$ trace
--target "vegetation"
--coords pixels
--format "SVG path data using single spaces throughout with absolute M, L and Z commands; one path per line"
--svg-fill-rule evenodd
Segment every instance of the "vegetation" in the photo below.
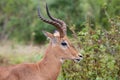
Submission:
M 43 0 L 42 0 L 38 2 L 38 0 L 18 0 L 20 1 L 12 0 L 3 0 L 1 1 L 0 2 L 0 40 L 13 40 L 18 42 L 31 43 L 29 42 L 40 43 L 44 43 L 42 42 L 46 40 L 45 39 L 44 35 L 40 32 L 43 30 L 47 30 L 53 32 L 54 28 L 50 25 L 44 23 L 40 21 L 37 15 L 37 8 L 39 4 L 41 11 L 47 19 L 45 9 L 45 1 Z M 78 32 L 83 28 L 85 27 L 85 23 L 89 17 L 90 21 L 89 23 L 91 23 L 90 27 L 94 28 L 98 26 L 100 26 L 104 28 L 105 29 L 109 29 L 110 27 L 108 22 L 108 18 L 120 17 L 120 7 L 119 5 L 120 1 L 118 0 L 98 0 L 100 1 L 92 0 L 80 0 L 76 1 L 72 0 L 67 1 L 61 0 L 48 0 L 47 2 L 52 15 L 65 21 L 69 27 L 70 26 L 75 25 Z M 70 31 L 67 32 L 70 33 Z M 109 12 L 109 16 L 108 14 Z
M 49 7 L 51 14 L 52 15 L 63 20 L 67 23 L 69 29 L 68 32 L 70 38 L 80 51 L 83 54 L 84 58 L 81 62 L 77 64 L 72 61 L 66 61 L 63 66 L 62 73 L 59 78 L 58 80 L 120 80 L 120 5 L 120 0 L 67 0 L 48 0 L 46 1 Z M 38 16 L 37 15 L 37 7 L 39 6 L 43 15 L 47 18 L 48 18 L 46 14 L 45 7 L 45 1 L 43 0 L 37 1 L 39 0 L 17 0 L 19 1 L 13 0 L 1 0 L 0 3 L 0 55 L 1 53 L 0 60 L 0 65 L 16 64 L 19 63 L 27 61 L 34 62 L 38 61 L 41 57 L 41 55 L 37 54 L 42 52 L 35 52 L 36 56 L 31 56 L 23 57 L 23 54 L 17 54 L 23 52 L 14 52 L 16 48 L 16 45 L 22 43 L 29 46 L 31 46 L 27 44 L 37 45 L 40 45 L 46 41 L 46 39 L 43 34 L 41 30 L 46 30 L 52 32 L 56 29 L 50 25 L 46 24 L 39 20 Z M 8 52 L 2 52 L 2 44 L 6 44 L 6 41 L 14 42 L 16 44 L 15 45 L 10 45 L 10 46 L 13 51 L 9 50 L 7 51 L 11 54 L 5 54 Z M 21 50 L 25 50 L 25 48 L 22 44 L 23 49 Z M 74 36 L 74 37 L 71 35 L 72 31 Z M 31 51 L 34 48 L 30 48 Z M 32 54 L 32 52 L 29 53 Z
M 111 29 L 109 31 L 105 31 L 107 30 L 101 28 L 97 28 L 94 30 L 87 26 L 82 31 L 78 32 L 78 40 L 75 42 L 78 43 L 79 41 L 80 45 L 79 45 L 81 50 L 79 51 L 84 55 L 84 59 L 78 64 L 77 64 L 73 62 L 65 62 L 67 63 L 63 65 L 63 72 L 64 80 L 119 80 L 120 78 L 120 63 L 119 65 L 120 57 L 120 27 L 115 25 L 110 25 Z M 117 20 L 119 19 L 114 19 Z

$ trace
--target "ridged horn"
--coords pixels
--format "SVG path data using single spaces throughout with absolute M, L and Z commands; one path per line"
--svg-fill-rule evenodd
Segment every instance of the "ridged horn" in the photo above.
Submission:
M 67 31 L 66 25 L 67 24 L 63 21 L 59 19 L 52 17 L 50 14 L 47 4 L 46 5 L 46 11 L 50 19 L 60 24 L 62 26 L 60 26 L 62 29 L 64 33 L 65 35 L 66 33 L 66 29 Z
M 50 24 L 56 27 L 60 33 L 60 37 L 63 38 L 64 36 L 64 32 L 62 28 L 61 29 L 61 24 L 55 21 L 50 20 L 46 19 L 41 15 L 40 8 L 38 8 L 38 15 L 40 19 L 46 23 Z

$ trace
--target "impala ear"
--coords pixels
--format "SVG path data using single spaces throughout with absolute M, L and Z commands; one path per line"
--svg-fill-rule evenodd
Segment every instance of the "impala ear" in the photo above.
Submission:
M 51 44 L 55 44 L 57 41 L 57 40 L 54 35 L 54 34 L 44 31 L 43 30 L 44 35 L 49 39 L 51 39 L 49 40 L 53 43 Z
M 54 37 L 55 36 L 51 33 L 44 31 L 42 31 L 45 36 L 50 39 L 53 39 Z

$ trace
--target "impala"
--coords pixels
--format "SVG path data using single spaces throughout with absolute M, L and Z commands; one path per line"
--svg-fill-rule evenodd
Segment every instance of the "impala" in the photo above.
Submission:
M 47 5 L 46 6 L 46 11 L 50 19 L 51 20 L 48 20 L 43 17 L 42 16 L 40 12 L 40 9 L 38 9 L 38 15 L 39 17 L 42 21 L 52 25 L 55 26 L 58 31 L 57 30 L 54 34 L 44 31 L 45 36 L 49 38 L 50 40 L 50 42 L 48 48 L 47 48 L 43 58 L 40 62 L 34 63 L 19 64 L 17 65 L 6 67 L 0 67 L 0 80 L 57 80 L 57 76 L 58 76 L 61 69 L 62 63 L 64 60 L 68 59 L 72 60 L 79 61 L 82 59 L 82 55 L 80 54 L 79 53 L 70 42 L 68 38 L 67 37 L 67 32 L 66 32 L 67 30 L 65 22 L 61 20 L 55 18 L 50 15 Z

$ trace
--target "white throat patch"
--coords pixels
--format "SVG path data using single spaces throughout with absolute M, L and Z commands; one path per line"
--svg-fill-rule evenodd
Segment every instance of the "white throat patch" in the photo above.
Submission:
M 64 63 L 64 60 L 62 59 L 59 60 L 61 61 L 59 62 Z

